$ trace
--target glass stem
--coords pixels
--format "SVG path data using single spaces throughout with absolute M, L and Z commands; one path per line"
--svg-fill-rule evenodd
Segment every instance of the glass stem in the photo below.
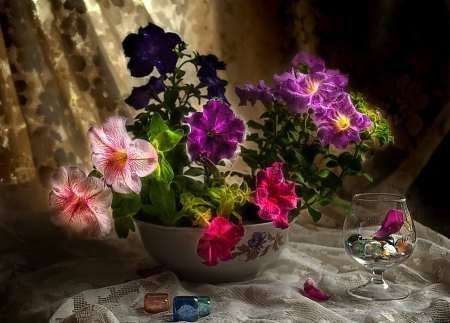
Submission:
M 373 268 L 372 270 L 372 274 L 371 283 L 376 284 L 386 284 L 385 280 L 383 278 L 384 269 L 377 268 Z

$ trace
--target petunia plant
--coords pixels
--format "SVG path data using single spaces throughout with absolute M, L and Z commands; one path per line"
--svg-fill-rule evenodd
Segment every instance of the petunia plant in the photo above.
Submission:
M 290 68 L 280 75 L 275 74 L 273 79 L 274 87 L 268 87 L 262 79 L 256 87 L 248 83 L 242 88 L 237 87 L 235 91 L 240 99 L 239 105 L 244 106 L 249 102 L 253 106 L 259 101 L 267 108 L 257 121 L 249 120 L 247 124 L 252 131 L 246 140 L 255 144 L 257 149 L 242 147 L 240 155 L 250 167 L 252 172 L 245 180 L 254 177 L 257 171 L 277 162 L 283 162 L 283 172 L 287 180 L 295 183 L 296 191 L 302 202 L 290 215 L 295 217 L 303 209 L 307 210 L 316 222 L 321 218 L 320 208 L 332 203 L 345 208 L 339 201 L 338 191 L 343 187 L 345 177 L 354 175 L 363 176 L 372 182 L 372 176 L 363 171 L 362 165 L 366 159 L 372 157 L 374 152 L 372 143 L 377 143 L 380 147 L 394 142 L 387 123 L 378 110 L 369 109 L 361 93 L 347 93 L 344 88 L 348 82 L 348 76 L 340 74 L 338 70 L 326 69 L 322 59 L 310 54 L 301 52 L 292 59 Z M 325 160 L 324 165 L 317 165 L 317 159 Z
M 307 209 L 316 221 L 320 215 L 316 207 L 338 202 L 338 191 L 347 175 L 371 176 L 362 171 L 362 163 L 371 152 L 368 142 L 377 140 L 382 146 L 392 141 L 388 126 L 379 113 L 367 108 L 362 96 L 345 93 L 347 77 L 334 70 L 327 70 L 322 59 L 306 53 L 297 54 L 287 71 L 274 77 L 274 87 L 269 87 L 261 80 L 256 88 L 250 84 L 235 89 L 241 105 L 261 101 L 267 108 L 258 121 L 245 121 L 233 111 L 225 95 L 228 82 L 217 76 L 226 65 L 214 55 L 201 55 L 188 47 L 177 34 L 168 32 L 151 23 L 125 38 L 122 44 L 131 76 L 142 79 L 144 85 L 134 87 L 125 102 L 138 111 L 132 123 L 122 116 L 110 116 L 101 127 L 91 125 L 87 134 L 91 144 L 93 170 L 87 175 L 76 167 L 60 167 L 52 174 L 50 200 L 53 211 L 53 222 L 81 234 L 98 237 L 108 234 L 112 226 L 108 211 L 111 207 L 115 231 L 119 237 L 126 238 L 134 226 L 133 217 L 168 226 L 192 226 L 204 229 L 204 233 L 198 242 L 197 253 L 208 267 L 233 258 L 233 249 L 245 234 L 244 224 L 258 222 L 272 222 L 276 228 L 286 229 L 301 209 Z M 232 162 L 241 157 L 251 169 L 250 173 L 235 169 Z M 314 164 L 318 155 L 328 160 L 324 168 Z M 186 73 L 195 73 L 198 82 L 191 83 L 186 80 Z M 257 144 L 255 149 L 245 146 L 250 142 Z

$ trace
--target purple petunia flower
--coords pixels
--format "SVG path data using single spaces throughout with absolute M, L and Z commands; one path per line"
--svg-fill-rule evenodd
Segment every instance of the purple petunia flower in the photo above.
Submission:
M 264 81 L 260 80 L 258 83 L 258 88 L 249 83 L 246 83 L 244 88 L 235 87 L 235 94 L 239 97 L 240 101 L 239 106 L 244 106 L 248 100 L 252 104 L 250 105 L 255 105 L 256 101 L 259 100 L 265 105 L 269 100 L 273 99 L 272 89 L 265 85 Z
M 154 76 L 152 76 L 147 84 L 143 86 L 137 87 L 133 87 L 132 93 L 130 95 L 125 101 L 128 105 L 132 106 L 136 110 L 146 107 L 151 99 L 161 102 L 160 101 L 158 94 L 165 91 L 164 85 L 161 79 Z
M 305 113 L 313 105 L 321 104 L 326 106 L 343 93 L 343 87 L 347 84 L 348 80 L 347 75 L 341 75 L 334 70 L 327 71 L 322 69 L 322 67 L 317 65 L 317 70 L 313 67 L 308 74 L 301 73 L 293 68 L 281 75 L 275 75 L 274 80 L 276 85 L 273 91 L 275 97 L 279 100 L 288 103 L 290 113 Z
M 229 106 L 225 103 L 218 100 L 209 100 L 203 107 L 203 112 L 196 112 L 187 117 L 183 117 L 182 121 L 190 126 L 190 132 L 188 136 L 187 149 L 189 155 L 192 160 L 197 160 L 200 155 L 206 155 L 206 157 L 216 164 L 223 159 L 232 159 L 237 151 L 239 144 L 244 143 L 246 132 L 246 127 L 244 121 L 235 115 Z
M 352 141 L 356 142 L 360 141 L 359 133 L 371 125 L 371 119 L 366 115 L 358 112 L 352 103 L 348 94 L 346 94 L 339 99 L 333 102 L 327 107 L 322 105 L 318 105 L 313 108 L 315 112 L 310 115 L 318 127 L 317 132 L 317 137 L 323 146 L 330 144 L 334 145 L 338 148 L 343 149 Z
M 325 63 L 323 59 L 319 58 L 312 54 L 304 52 L 300 52 L 291 60 L 290 64 L 295 67 L 299 64 L 304 64 L 310 66 L 311 69 L 316 72 L 325 70 Z
M 225 86 L 229 83 L 228 82 L 219 78 L 217 75 L 217 70 L 225 70 L 225 64 L 223 61 L 219 61 L 215 55 L 210 54 L 206 56 L 204 55 L 199 56 L 196 64 L 201 67 L 200 68 L 197 74 L 200 81 L 208 85 L 207 90 L 207 98 L 211 99 L 218 98 L 225 103 L 230 104 L 224 95 L 226 90 Z
M 122 44 L 124 51 L 126 57 L 130 57 L 127 67 L 129 68 L 132 76 L 137 77 L 143 77 L 149 75 L 153 70 L 155 66 L 161 75 L 174 72 L 175 67 L 178 59 L 177 54 L 172 50 L 179 44 L 184 43 L 177 34 L 168 32 L 167 33 L 161 28 L 151 23 L 145 28 L 140 27 L 137 34 L 130 34 L 123 40 Z

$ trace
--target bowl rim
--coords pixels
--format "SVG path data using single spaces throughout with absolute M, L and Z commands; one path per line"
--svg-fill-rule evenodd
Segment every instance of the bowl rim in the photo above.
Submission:
M 148 226 L 157 228 L 161 230 L 174 231 L 193 231 L 191 230 L 199 231 L 203 231 L 206 229 L 197 227 L 189 226 L 191 227 L 183 226 L 171 226 L 160 224 L 153 223 L 140 219 L 138 219 L 136 215 L 133 215 L 132 218 L 135 223 L 137 223 Z M 279 229 L 274 227 L 272 221 L 269 221 L 260 223 L 243 224 L 244 229 L 246 227 L 264 227 L 268 225 L 275 229 Z

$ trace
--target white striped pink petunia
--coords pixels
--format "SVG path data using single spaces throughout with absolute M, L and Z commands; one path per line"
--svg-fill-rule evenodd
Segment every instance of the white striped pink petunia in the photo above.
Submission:
M 105 122 L 102 129 L 92 125 L 88 131 L 88 136 L 91 142 L 92 157 L 92 161 L 97 170 L 102 173 L 107 184 L 112 186 L 112 189 L 116 192 L 126 194 L 133 192 L 137 194 L 140 192 L 142 186 L 140 177 L 144 177 L 150 174 L 156 169 L 158 161 L 157 153 L 154 147 L 147 141 L 139 139 L 131 140 L 126 130 L 125 123 L 127 119 L 121 116 L 111 116 Z
M 53 213 L 51 220 L 55 225 L 62 226 L 67 226 L 73 231 L 82 233 L 90 237 L 102 237 L 109 233 L 111 229 L 111 219 L 105 214 L 111 205 L 112 201 L 112 194 L 110 190 L 102 179 L 93 177 L 86 177 L 85 173 L 75 166 L 69 167 L 61 167 L 55 170 L 51 177 L 51 184 L 53 189 L 50 193 L 49 200 Z

